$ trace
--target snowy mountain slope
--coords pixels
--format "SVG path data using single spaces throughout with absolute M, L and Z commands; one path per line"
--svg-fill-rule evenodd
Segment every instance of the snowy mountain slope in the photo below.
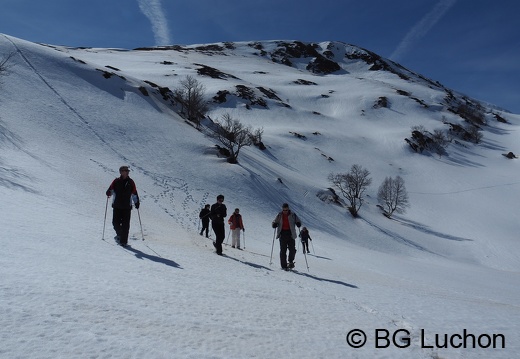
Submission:
M 290 357 L 435 357 L 510 357 L 520 346 L 515 336 L 518 331 L 518 219 L 514 211 L 519 200 L 518 162 L 501 155 L 518 149 L 518 116 L 489 107 L 482 145 L 449 145 L 447 157 L 413 153 L 404 141 L 414 124 L 430 129 L 443 128 L 442 117 L 454 122 L 462 120 L 445 109 L 446 88 L 408 72 L 406 80 L 389 71 L 368 71 L 372 64 L 344 56 L 336 44 L 334 59 L 343 66 L 340 72 L 320 76 L 305 69 L 311 58 L 291 58 L 293 67 L 270 61 L 280 42 L 263 42 L 261 49 L 246 44 L 222 45 L 224 50 L 202 51 L 200 45 L 176 50 L 130 51 L 111 49 L 78 49 L 39 45 L 3 35 L 0 44 L 3 53 L 17 51 L 10 75 L 3 78 L 0 121 L 2 137 L 0 190 L 5 202 L 1 215 L 6 254 L 2 260 L 2 341 L 8 343 L 0 352 L 7 357 L 25 356 L 42 357 L 207 357 L 238 358 L 283 355 Z M 211 103 L 210 117 L 215 119 L 226 112 L 255 127 L 263 127 L 266 152 L 251 147 L 242 151 L 237 166 L 217 157 L 213 141 L 184 122 L 154 85 L 174 89 L 185 74 L 195 75 L 204 83 L 209 97 L 227 89 L 226 103 Z M 111 244 L 110 209 L 106 220 L 105 242 L 101 241 L 106 198 L 103 193 L 122 163 L 130 165 L 142 199 L 141 215 L 144 241 L 136 212 L 132 220 L 132 248 L 127 252 Z M 229 212 L 238 206 L 245 217 L 247 253 L 226 248 L 227 258 L 213 256 L 211 242 L 196 235 L 198 210 L 220 193 L 225 194 Z M 270 223 L 282 202 L 288 201 L 311 230 L 315 255 L 308 255 L 309 272 L 300 252 L 297 259 L 299 274 L 279 272 L 275 242 L 273 264 L 269 266 L 273 235 Z M 328 172 L 344 172 L 357 162 L 371 171 L 373 182 L 360 218 L 353 220 L 344 208 L 321 202 L 315 195 L 328 187 Z M 476 333 L 504 333 L 508 339 L 506 350 L 420 348 L 417 341 L 420 328 L 432 333 L 454 333 L 466 328 Z M 409 329 L 415 341 L 409 348 L 374 349 L 373 337 L 365 349 L 355 351 L 346 345 L 345 336 L 353 328 Z M 389 221 L 376 206 L 377 187 L 387 175 L 404 177 L 412 206 L 406 214 Z M 237 85 L 247 86 L 268 104 L 265 108 L 233 95 Z M 209 67 L 229 75 L 219 79 L 197 75 L 197 69 Z M 380 96 L 388 98 L 389 108 L 373 108 Z M 506 125 L 493 119 L 495 112 L 508 119 Z M 259 88 L 271 90 L 277 98 L 268 98 Z M 359 51 L 343 44 L 347 51 Z
M 290 173 L 300 180 L 309 176 L 316 182 L 316 169 L 321 167 L 324 158 L 332 158 L 326 171 L 345 171 L 354 163 L 362 163 L 374 173 L 375 183 L 380 183 L 385 176 L 406 173 L 407 177 L 418 175 L 414 182 L 407 181 L 409 190 L 414 192 L 413 186 L 417 186 L 417 192 L 428 192 L 428 182 L 437 179 L 449 190 L 452 175 L 432 177 L 429 172 L 417 171 L 413 162 L 429 162 L 422 157 L 412 153 L 402 139 L 408 135 L 410 127 L 419 124 L 433 130 L 444 126 L 441 119 L 460 122 L 460 118 L 442 109 L 447 90 L 410 73 L 406 73 L 406 79 L 412 78 L 416 81 L 405 81 L 391 73 L 367 70 L 370 64 L 360 61 L 350 60 L 340 63 L 348 76 L 337 75 L 317 76 L 305 70 L 304 66 L 308 59 L 297 59 L 302 63 L 290 67 L 271 62 L 265 53 L 280 55 L 278 44 L 286 42 L 269 42 L 265 45 L 234 44 L 186 47 L 181 50 L 157 50 L 137 52 L 145 65 L 138 67 L 135 52 L 97 49 L 85 50 L 65 49 L 68 54 L 89 64 L 90 58 L 100 67 L 104 65 L 118 69 L 125 79 L 129 73 L 137 78 L 171 88 L 175 87 L 179 76 L 196 74 L 195 70 L 204 66 L 229 75 L 222 80 L 198 76 L 205 85 L 209 95 L 225 90 L 233 93 L 237 84 L 254 89 L 271 89 L 279 100 L 266 99 L 267 109 L 257 106 L 257 110 L 246 110 L 243 99 L 235 98 L 235 102 L 216 105 L 210 116 L 217 119 L 223 112 L 230 112 L 246 123 L 264 128 L 268 146 L 280 165 L 293 169 Z M 453 146 L 444 161 L 453 165 L 482 166 L 474 157 L 480 156 L 473 151 Z M 295 191 L 301 193 L 313 193 L 330 185 L 324 172 L 319 180 L 320 187 L 310 191 L 304 187 Z M 501 165 L 508 166 L 500 156 L 514 145 L 497 147 L 494 155 Z M 387 97 L 390 104 L 388 109 L 374 109 L 373 106 L 379 97 Z M 307 161 L 294 163 L 293 151 L 306 154 Z M 472 188 L 472 184 L 462 185 L 456 182 L 452 190 L 457 191 Z M 484 146 L 493 149 L 493 139 L 485 134 Z M 412 94 L 418 102 L 396 93 L 396 89 Z M 234 58 L 251 60 L 237 68 Z M 294 138 L 291 133 L 301 133 L 308 138 L 304 141 Z M 358 53 L 362 50 L 346 46 L 348 54 Z M 286 154 L 279 149 L 286 147 L 289 140 L 292 150 Z M 339 54 L 339 48 L 336 44 L 334 59 L 346 58 Z M 497 122 L 490 118 L 489 132 L 493 131 Z M 310 85 L 295 84 L 300 80 L 307 81 Z M 499 184 L 507 184 L 512 181 L 504 178 Z M 429 107 L 423 110 L 419 103 L 426 103 Z M 370 147 L 370 157 L 366 149 L 359 151 L 365 146 Z M 399 168 L 388 171 L 389 166 Z M 365 164 L 368 158 L 372 166 Z M 438 172 L 434 165 L 429 167 Z M 489 181 L 481 186 L 491 185 Z M 406 165 L 402 162 L 406 157 Z

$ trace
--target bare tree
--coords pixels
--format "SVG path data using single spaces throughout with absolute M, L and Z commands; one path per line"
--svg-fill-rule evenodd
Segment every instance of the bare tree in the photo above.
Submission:
M 359 211 L 363 203 L 363 199 L 364 193 L 371 183 L 370 172 L 359 165 L 356 164 L 351 167 L 350 173 L 339 173 L 337 174 L 331 173 L 328 178 L 331 183 L 339 189 L 341 193 L 348 201 L 350 205 L 348 208 L 353 217 L 357 217 Z
M 182 105 L 182 111 L 186 111 L 186 113 L 188 120 L 194 122 L 198 126 L 200 125 L 200 121 L 206 114 L 208 110 L 208 104 L 205 98 L 205 87 L 195 78 L 193 76 L 187 75 L 184 79 L 180 81 L 180 87 L 174 90 L 174 95 L 176 99 Z
M 217 139 L 229 152 L 228 162 L 233 163 L 237 163 L 237 158 L 242 147 L 246 146 L 250 146 L 253 144 L 251 128 L 248 126 L 244 126 L 239 120 L 231 118 L 231 115 L 226 113 L 222 116 L 222 120 L 216 120 L 217 128 L 214 133 L 213 137 Z
M 391 177 L 386 177 L 382 184 L 381 184 L 379 188 L 377 197 L 380 204 L 382 206 L 386 216 L 390 218 L 394 212 L 401 213 L 405 212 L 406 207 L 409 207 L 408 195 L 405 186 L 403 178 L 398 175 L 395 179 Z
M 256 128 L 251 135 L 251 137 L 253 144 L 262 150 L 265 150 L 266 148 L 262 141 L 263 133 L 264 132 L 263 127 L 261 128 Z

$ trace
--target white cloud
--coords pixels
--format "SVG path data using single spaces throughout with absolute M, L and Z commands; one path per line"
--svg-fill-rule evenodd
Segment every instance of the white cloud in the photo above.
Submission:
M 401 41 L 398 46 L 391 55 L 390 59 L 397 61 L 402 58 L 405 54 L 413 45 L 427 34 L 444 15 L 456 2 L 458 0 L 440 0 L 434 8 L 427 14 L 414 26 L 411 29 Z
M 163 45 L 167 45 L 171 44 L 167 19 L 162 9 L 161 0 L 137 0 L 141 11 L 151 22 L 155 40 L 157 46 Z

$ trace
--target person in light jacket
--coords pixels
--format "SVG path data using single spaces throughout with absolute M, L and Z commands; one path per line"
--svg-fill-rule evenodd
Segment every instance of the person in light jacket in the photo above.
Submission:
M 228 220 L 228 225 L 229 223 L 232 237 L 232 248 L 236 248 L 241 249 L 240 246 L 240 230 L 245 231 L 244 225 L 243 224 L 242 217 L 239 212 L 239 208 L 236 208 L 234 212 L 230 217 Z
M 296 250 L 295 240 L 297 237 L 295 226 L 299 228 L 301 227 L 301 222 L 298 216 L 290 210 L 288 204 L 284 203 L 282 206 L 282 211 L 278 213 L 272 223 L 272 227 L 277 229 L 277 234 L 276 238 L 278 238 L 280 243 L 280 262 L 282 269 L 287 270 L 294 267 L 294 261 Z M 289 252 L 288 257 L 287 256 L 287 251 Z

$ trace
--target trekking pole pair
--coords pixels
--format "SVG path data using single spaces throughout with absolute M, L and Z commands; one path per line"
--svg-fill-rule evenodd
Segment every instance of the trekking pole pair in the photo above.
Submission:
M 107 200 L 105 209 L 104 222 L 103 229 L 102 240 L 105 241 L 104 237 L 106 225 L 106 221 L 108 205 L 109 197 L 107 197 Z M 142 242 L 143 241 L 145 240 L 144 235 L 142 223 L 139 209 L 137 207 L 137 210 L 139 221 L 142 238 Z M 148 248 L 151 250 L 160 257 L 162 257 L 160 255 L 147 245 L 145 244 L 147 248 Z
M 106 221 L 108 205 L 109 197 L 107 197 L 106 205 L 105 209 L 104 220 L 103 231 L 102 236 L 102 240 L 105 241 L 104 237 L 106 225 Z M 142 237 L 143 242 L 144 241 L 144 237 L 142 224 L 140 214 L 139 209 L 137 209 L 139 220 Z
M 228 234 L 228 237 L 227 237 L 225 245 L 228 245 L 228 241 L 232 231 L 231 229 Z M 245 231 L 243 231 L 244 243 L 244 249 L 246 248 L 245 245 L 246 247 Z

